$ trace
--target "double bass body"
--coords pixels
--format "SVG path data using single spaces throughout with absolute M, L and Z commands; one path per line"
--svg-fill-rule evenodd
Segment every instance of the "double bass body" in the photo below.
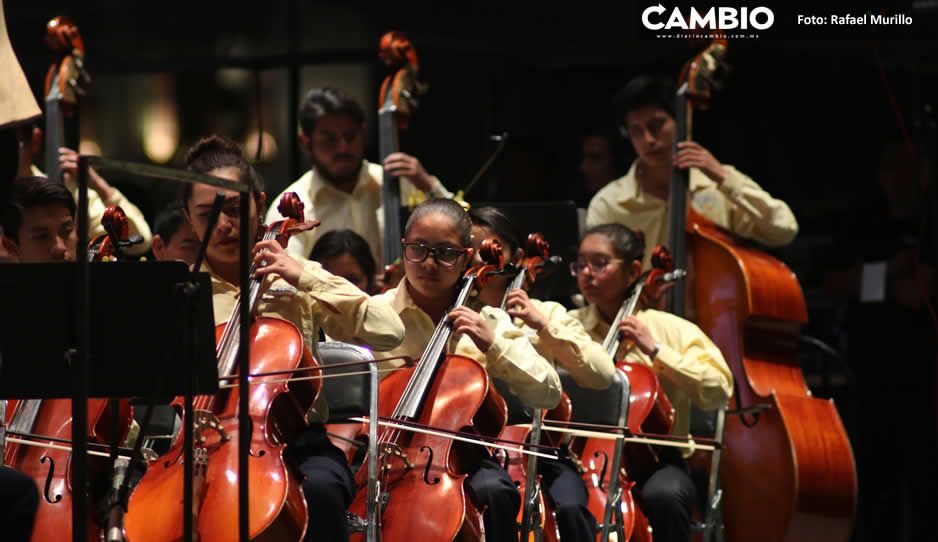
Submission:
M 699 221 L 690 226 L 696 276 L 695 302 L 698 324 L 721 349 L 732 370 L 738 386 L 732 408 L 758 407 L 754 413 L 727 416 L 721 476 L 725 530 L 728 541 L 847 541 L 851 535 L 857 496 L 857 482 L 852 450 L 838 412 L 831 401 L 813 398 L 805 383 L 798 359 L 798 338 L 801 325 L 808 319 L 800 284 L 789 268 L 767 254 L 740 246 L 724 233 Z

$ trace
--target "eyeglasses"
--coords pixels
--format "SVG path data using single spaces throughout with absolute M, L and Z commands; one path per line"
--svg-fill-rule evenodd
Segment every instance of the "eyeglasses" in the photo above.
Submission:
M 421 243 L 401 243 L 404 250 L 404 258 L 409 261 L 415 263 L 423 262 L 428 256 L 432 256 L 435 261 L 442 266 L 447 267 L 451 267 L 455 266 L 459 259 L 466 251 L 465 249 L 458 249 L 447 247 L 430 247 Z
M 575 262 L 571 262 L 570 267 L 571 276 L 576 276 L 588 267 L 593 274 L 599 274 L 605 271 L 608 266 L 615 263 L 619 263 L 625 260 L 617 258 L 611 258 L 604 256 L 596 256 L 588 258 L 578 258 Z

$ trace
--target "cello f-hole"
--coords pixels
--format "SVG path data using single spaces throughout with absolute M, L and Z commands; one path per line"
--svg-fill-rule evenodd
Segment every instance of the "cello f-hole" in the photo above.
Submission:
M 44 463 L 49 462 L 49 468 L 44 485 L 43 498 L 51 504 L 56 504 L 62 500 L 62 495 L 58 494 L 53 498 L 50 495 L 52 480 L 54 476 L 55 466 L 54 460 L 48 456 L 44 456 L 40 459 L 40 463 Z
M 608 462 L 609 458 L 605 451 L 600 450 L 594 453 L 594 458 L 602 458 L 602 463 L 600 469 L 600 473 L 598 485 L 600 489 L 603 489 L 603 482 L 605 478 L 608 467 Z
M 429 457 L 428 457 L 424 471 L 423 478 L 426 484 L 431 485 L 435 485 L 440 482 L 440 478 L 437 476 L 431 481 L 429 478 L 430 471 L 433 461 L 433 451 L 431 447 L 427 446 L 423 446 L 420 448 L 420 452 L 427 451 Z

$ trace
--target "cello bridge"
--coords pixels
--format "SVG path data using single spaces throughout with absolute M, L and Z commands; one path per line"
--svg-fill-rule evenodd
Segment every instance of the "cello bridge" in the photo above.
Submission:
M 399 458 L 404 464 L 405 468 L 409 470 L 413 468 L 413 464 L 409 460 L 405 453 L 402 450 L 399 445 L 392 443 L 386 443 L 381 446 L 380 455 L 381 465 L 382 463 L 384 471 L 389 471 L 391 468 L 387 459 L 395 457 Z
M 229 441 L 231 437 L 227 433 L 217 417 L 212 412 L 204 410 L 196 410 L 193 412 L 194 420 L 193 425 L 194 441 L 195 445 L 200 446 L 204 445 L 206 440 L 203 431 L 208 430 L 212 431 L 218 434 L 220 441 Z

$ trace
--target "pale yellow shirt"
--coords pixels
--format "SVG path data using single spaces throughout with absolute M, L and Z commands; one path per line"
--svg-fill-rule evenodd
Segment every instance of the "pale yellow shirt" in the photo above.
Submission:
M 784 201 L 772 197 L 750 178 L 729 165 L 724 165 L 728 177 L 719 185 L 697 169 L 691 167 L 688 198 L 694 209 L 717 225 L 742 237 L 760 242 L 769 246 L 781 246 L 790 243 L 798 233 L 797 219 Z M 656 244 L 669 245 L 668 201 L 642 191 L 635 177 L 636 163 L 634 161 L 627 174 L 603 187 L 592 199 L 587 210 L 586 228 L 609 223 L 618 223 L 644 233 L 646 249 L 642 267 L 649 267 L 651 253 Z
M 337 340 L 366 346 L 378 351 L 390 350 L 400 344 L 404 334 L 404 326 L 395 311 L 384 301 L 370 297 L 348 281 L 323 269 L 319 263 L 301 260 L 305 269 L 298 282 L 298 287 L 294 287 L 278 276 L 269 275 L 266 281 L 267 288 L 258 302 L 257 315 L 279 318 L 293 323 L 301 333 L 304 343 L 316 356 L 320 327 L 331 337 Z M 229 321 L 240 292 L 240 288 L 212 274 L 214 318 L 216 325 Z M 328 418 L 328 409 L 321 397 L 309 415 L 310 421 L 320 421 Z M 203 265 L 203 271 L 211 272 L 207 265 Z
M 536 310 L 547 318 L 548 324 L 538 332 L 516 317 L 513 323 L 527 336 L 539 354 L 546 359 L 566 369 L 579 386 L 592 389 L 607 389 L 614 377 L 615 369 L 613 360 L 598 343 L 593 340 L 580 322 L 569 313 L 563 305 L 555 302 L 546 302 L 531 298 L 530 300 Z
M 658 353 L 653 361 L 630 341 L 623 341 L 615 358 L 650 366 L 658 377 L 662 387 L 675 410 L 673 434 L 683 436 L 688 434 L 690 423 L 690 408 L 692 403 L 702 410 L 713 410 L 726 406 L 734 387 L 732 374 L 719 349 L 695 324 L 669 313 L 648 309 L 636 311 L 635 317 L 647 327 L 651 335 L 660 344 Z M 572 316 L 578 319 L 597 342 L 603 341 L 608 331 L 610 323 L 604 320 L 594 305 L 570 311 Z
M 510 391 L 526 405 L 532 408 L 552 408 L 558 404 L 561 396 L 561 387 L 559 376 L 553 366 L 535 350 L 527 335 L 512 324 L 510 317 L 498 308 L 486 307 L 479 313 L 493 332 L 495 338 L 491 348 L 483 354 L 468 337 L 452 337 L 448 348 L 448 352 L 476 360 L 486 368 L 490 375 L 503 381 L 509 386 Z M 390 351 L 391 355 L 411 356 L 415 361 L 420 358 L 436 328 L 436 323 L 421 309 L 414 302 L 407 290 L 406 276 L 397 287 L 375 297 L 387 302 L 400 317 L 406 329 L 406 334 L 400 345 Z
M 314 169 L 308 171 L 273 200 L 268 201 L 267 224 L 283 218 L 277 207 L 281 196 L 287 192 L 296 192 L 305 206 L 304 212 L 307 220 L 318 220 L 322 223 L 319 227 L 292 237 L 287 248 L 288 253 L 295 257 L 307 258 L 316 242 L 326 232 L 339 229 L 349 229 L 361 235 L 368 243 L 376 262 L 382 263 L 384 222 L 382 199 L 383 169 L 381 165 L 363 161 L 357 182 L 351 193 L 337 189 Z M 414 195 L 420 193 L 406 178 L 400 178 L 401 200 L 405 206 Z M 434 177 L 430 195 L 449 198 L 453 195 Z
M 103 200 L 95 190 L 89 188 L 87 193 L 88 201 L 89 233 L 89 239 L 106 233 L 101 223 L 105 211 L 108 206 L 120 206 L 127 218 L 130 238 L 138 235 L 144 239 L 142 243 L 133 246 L 126 250 L 129 255 L 142 255 L 151 247 L 152 235 L 149 226 L 140 210 L 131 202 L 116 188 L 112 186 L 111 196 L 107 201 Z M 64 183 L 77 204 L 78 198 L 78 191 L 77 182 L 73 179 L 69 179 Z M 46 176 L 36 165 L 31 165 L 32 173 L 38 176 Z

